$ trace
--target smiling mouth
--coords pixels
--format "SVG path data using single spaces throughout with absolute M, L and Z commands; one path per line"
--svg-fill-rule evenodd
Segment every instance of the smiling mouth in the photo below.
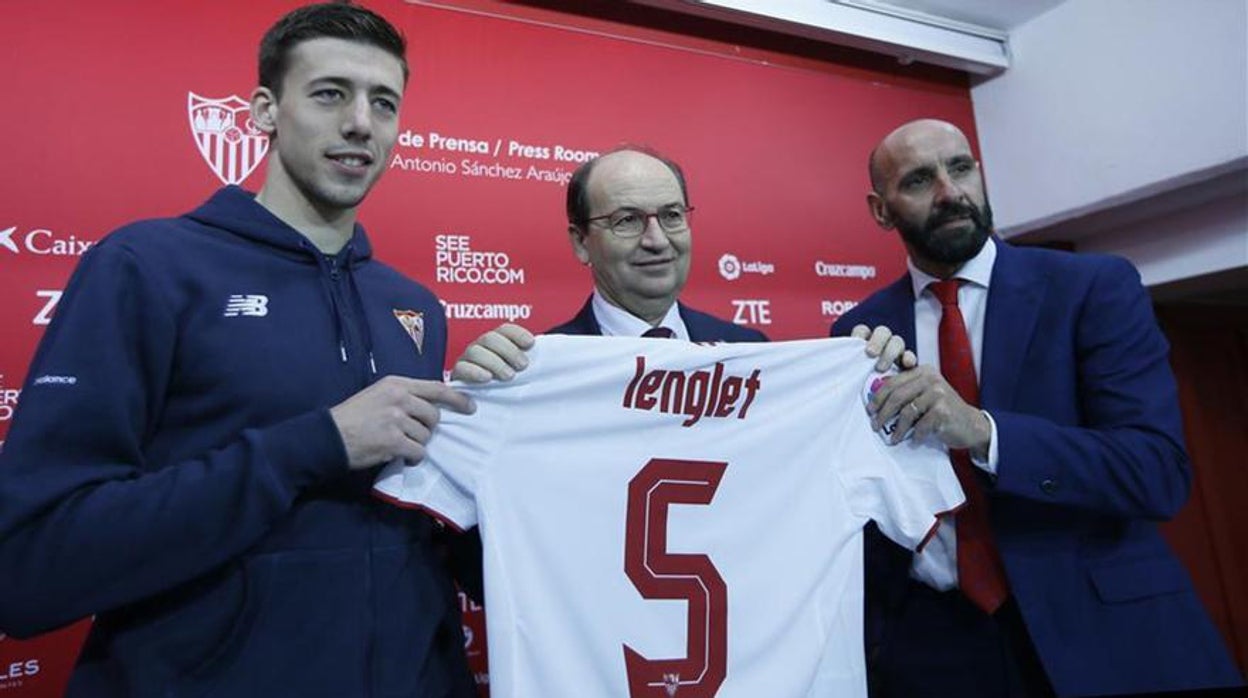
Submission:
M 327 155 L 328 158 L 337 163 L 351 169 L 360 169 L 365 168 L 371 165 L 374 159 L 370 156 L 365 154 L 356 154 L 335 154 Z

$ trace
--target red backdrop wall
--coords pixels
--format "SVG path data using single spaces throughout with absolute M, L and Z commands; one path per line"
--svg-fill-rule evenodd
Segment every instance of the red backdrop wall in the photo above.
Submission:
M 650 144 L 681 162 L 688 176 L 694 218 L 694 262 L 684 299 L 699 309 L 764 330 L 774 339 L 822 336 L 838 314 L 903 270 L 903 254 L 893 235 L 878 230 L 867 216 L 865 163 L 870 147 L 897 124 L 922 115 L 944 118 L 975 134 L 969 93 L 960 78 L 850 60 L 822 61 L 658 29 L 485 0 L 432 4 L 379 0 L 370 2 L 407 34 L 412 75 L 402 111 L 401 136 L 388 170 L 360 214 L 382 258 L 432 287 L 448 306 L 452 360 L 469 340 L 507 318 L 540 331 L 572 316 L 590 293 L 591 282 L 568 248 L 563 211 L 566 180 L 582 159 L 624 142 Z M 116 0 L 106 3 L 22 3 L 6 8 L 1 59 L 9 97 L 0 115 L 5 178 L 0 206 L 0 440 L 4 437 L 31 356 L 71 270 L 83 251 L 113 228 L 135 218 L 174 215 L 189 210 L 227 180 L 255 190 L 263 180 L 264 142 L 250 132 L 243 104 L 255 83 L 255 49 L 264 30 L 296 2 L 174 3 Z M 59 696 L 87 624 L 29 642 L 0 638 L 0 697 Z M 472 655 L 487 693 L 481 615 L 465 601 Z

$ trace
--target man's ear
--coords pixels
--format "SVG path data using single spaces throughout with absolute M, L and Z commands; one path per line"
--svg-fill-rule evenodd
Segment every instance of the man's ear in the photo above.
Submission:
M 589 252 L 585 244 L 585 238 L 587 233 L 578 226 L 574 224 L 569 224 L 567 230 L 570 243 L 576 256 L 581 263 L 586 266 L 590 265 L 590 259 Z
M 253 123 L 263 132 L 269 135 L 274 135 L 276 130 L 276 123 L 278 104 L 276 95 L 269 88 L 260 86 L 253 91 L 250 103 L 251 118 Z
M 884 199 L 877 193 L 873 191 L 867 194 L 867 203 L 872 216 L 880 227 L 887 230 L 895 227 L 892 218 Z

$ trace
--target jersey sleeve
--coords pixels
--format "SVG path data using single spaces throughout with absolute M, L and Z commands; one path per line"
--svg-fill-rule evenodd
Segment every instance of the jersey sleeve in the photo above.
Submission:
M 374 496 L 401 507 L 423 510 L 461 531 L 473 527 L 479 522 L 477 500 L 486 486 L 491 463 L 505 438 L 517 400 L 522 399 L 527 381 L 533 375 L 532 367 L 513 382 L 503 383 L 496 381 L 482 385 L 453 384 L 456 389 L 471 395 L 478 408 L 471 416 L 445 410 L 426 447 L 426 459 L 414 464 L 401 460 L 392 461 L 380 470 L 373 486 Z
M 373 489 L 374 496 L 399 507 L 423 510 L 460 531 L 473 527 L 478 523 L 475 501 L 472 491 L 459 487 L 445 470 L 430 463 L 427 459 L 419 463 L 413 464 L 403 459 L 396 459 L 382 468 L 375 481 Z
M 870 420 L 861 404 L 852 409 L 855 418 L 844 420 L 842 436 L 848 453 L 855 454 L 853 460 L 838 470 L 852 513 L 864 519 L 874 520 L 881 531 L 894 542 L 919 552 L 936 531 L 941 517 L 957 509 L 964 501 L 964 495 L 945 449 L 937 444 L 908 438 L 896 445 L 890 445 L 871 428 Z

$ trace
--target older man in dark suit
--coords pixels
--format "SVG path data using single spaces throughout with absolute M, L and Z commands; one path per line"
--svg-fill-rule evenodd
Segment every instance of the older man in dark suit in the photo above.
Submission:
M 569 181 L 566 205 L 569 241 L 576 258 L 591 271 L 595 289 L 575 317 L 547 331 L 556 334 L 669 337 L 697 341 L 757 342 L 769 339 L 760 331 L 743 327 L 696 310 L 678 301 L 688 276 L 692 247 L 691 212 L 685 176 L 679 164 L 647 147 L 625 146 L 583 164 Z M 523 350 L 532 344 L 532 335 L 516 325 L 505 325 L 485 334 L 469 347 L 456 365 L 455 377 L 472 382 L 507 377 L 525 365 Z M 865 327 L 855 328 L 853 335 L 868 340 L 867 354 L 878 359 L 879 370 L 886 370 L 894 361 L 913 362 L 913 354 L 885 327 L 872 331 Z

